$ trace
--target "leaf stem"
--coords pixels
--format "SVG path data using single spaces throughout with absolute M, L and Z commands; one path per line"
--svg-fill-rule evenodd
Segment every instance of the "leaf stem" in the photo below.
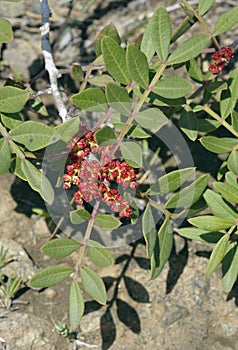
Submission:
M 25 155 L 19 148 L 12 140 L 11 137 L 4 126 L 0 123 L 0 132 L 6 141 L 8 141 L 11 149 L 13 153 L 15 153 L 21 160 L 25 160 Z
M 205 105 L 204 107 L 203 105 L 203 110 L 215 119 L 222 125 L 231 133 L 235 136 L 238 137 L 238 132 L 233 129 L 231 125 L 227 122 L 226 121 L 226 120 L 222 118 L 207 105 Z
M 112 152 L 112 154 L 116 154 L 115 153 L 119 147 L 119 146 L 130 127 L 133 120 L 137 115 L 141 108 L 145 102 L 146 98 L 148 97 L 157 81 L 158 81 L 166 68 L 167 64 L 167 62 L 163 62 L 160 66 L 153 78 L 150 84 L 145 90 L 135 107 L 130 115 L 127 120 L 117 139 L 117 142 Z
M 91 233 L 92 231 L 93 225 L 95 221 L 97 212 L 99 207 L 100 201 L 96 201 L 95 205 L 92 212 L 90 219 L 88 223 L 84 238 L 84 239 L 80 248 L 79 253 L 78 262 L 77 260 L 76 268 L 78 269 L 82 263 L 85 252 L 86 246 L 90 238 Z
M 58 231 L 65 218 L 67 213 L 68 213 L 70 207 L 74 202 L 75 198 L 73 197 L 70 202 L 68 206 L 67 207 L 67 208 L 64 213 L 61 217 L 56 226 L 50 237 L 50 240 L 54 238 Z
M 196 10 L 191 6 L 190 6 L 186 0 L 182 0 L 182 2 L 189 11 L 193 12 L 194 15 L 200 23 L 201 25 L 207 33 L 211 35 L 211 39 L 213 40 L 214 44 L 218 50 L 220 50 L 220 46 L 216 38 L 213 33 L 210 29 L 206 22 L 204 20 L 202 16 L 202 15 L 199 14 L 197 10 Z

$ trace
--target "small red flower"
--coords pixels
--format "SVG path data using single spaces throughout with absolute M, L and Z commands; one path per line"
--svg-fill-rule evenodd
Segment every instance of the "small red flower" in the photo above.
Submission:
M 232 48 L 228 46 L 227 46 L 216 52 L 212 55 L 212 60 L 213 58 L 214 63 L 210 64 L 209 69 L 209 71 L 213 73 L 213 74 L 217 74 L 221 72 L 226 64 L 228 64 L 231 58 L 234 57 L 234 52 Z
M 66 168 L 67 173 L 62 176 L 64 182 L 63 187 L 66 190 L 70 189 L 72 185 L 77 185 L 77 190 L 74 194 L 75 202 L 81 206 L 85 202 L 90 202 L 94 199 L 101 200 L 108 205 L 113 212 L 118 212 L 120 218 L 126 218 L 132 216 L 132 210 L 130 207 L 130 202 L 123 197 L 117 189 L 110 187 L 120 183 L 125 188 L 137 189 L 138 185 L 136 181 L 136 175 L 139 169 L 135 169 L 129 165 L 126 161 L 122 161 L 118 159 L 111 160 L 110 158 L 113 145 L 104 146 L 98 145 L 92 131 L 89 131 L 80 138 L 75 138 L 71 144 L 72 148 L 71 149 L 69 163 Z M 96 155 L 98 160 L 89 160 L 90 153 Z

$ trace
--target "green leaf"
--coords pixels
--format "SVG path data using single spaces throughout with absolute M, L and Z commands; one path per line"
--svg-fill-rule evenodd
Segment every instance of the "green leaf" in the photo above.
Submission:
M 226 252 L 229 240 L 229 236 L 228 235 L 224 235 L 218 242 L 213 250 L 209 260 L 208 263 L 206 271 L 206 275 L 209 276 L 214 272 L 223 259 Z
M 82 69 L 80 65 L 76 63 L 74 63 L 71 68 L 71 77 L 75 80 L 80 82 L 84 81 L 84 74 Z
M 233 219 L 225 219 L 220 217 L 209 215 L 203 215 L 188 219 L 189 223 L 201 229 L 208 231 L 216 231 L 223 230 L 230 227 L 234 224 L 235 220 Z
M 213 131 L 220 127 L 221 125 L 219 121 L 214 120 L 206 118 L 200 119 L 199 117 L 197 120 L 197 124 L 198 130 L 199 132 L 203 132 L 208 133 Z
M 161 80 L 159 80 L 153 88 L 153 92 L 158 94 L 163 97 L 173 99 L 182 97 L 186 95 L 192 91 L 193 89 L 193 84 L 190 82 L 180 77 L 174 76 L 169 76 L 171 77 L 166 77 Z
M 68 256 L 74 252 L 80 247 L 80 243 L 72 239 L 66 238 L 59 238 L 48 242 L 42 246 L 41 251 L 46 255 L 50 256 L 54 258 L 63 258 L 67 256 Z
M 6 139 L 2 138 L 0 140 L 0 160 L 1 158 L 0 165 L 0 175 L 2 175 L 6 174 L 9 170 L 9 169 L 11 162 L 11 152 L 10 148 L 9 143 Z
M 221 137 L 209 136 L 205 136 L 200 139 L 201 143 L 204 147 L 210 151 L 218 154 L 225 153 L 232 151 L 233 147 L 236 147 L 238 143 L 237 139 L 229 137 Z
M 155 11 L 150 21 L 151 22 L 150 27 L 150 33 L 152 38 L 153 46 L 159 58 L 159 60 L 163 62 L 167 59 L 169 51 L 170 42 L 172 34 L 172 29 L 169 16 L 168 13 L 164 7 L 158 7 Z
M 84 302 L 83 298 L 82 293 L 77 282 L 76 283 L 75 281 L 71 283 L 70 289 L 69 308 L 69 315 L 70 325 L 71 329 L 75 330 L 79 325 L 79 324 L 84 312 Z
M 99 276 L 92 270 L 88 267 L 85 266 L 80 268 L 80 275 L 82 284 L 85 291 L 95 300 L 100 304 L 105 305 L 106 303 L 106 291 L 104 283 L 100 276 Z
M 153 24 L 150 20 L 147 25 L 141 41 L 140 50 L 146 55 L 148 63 L 151 61 L 155 53 L 155 51 L 152 38 Z
M 209 189 L 204 193 L 204 195 L 203 196 L 213 215 L 219 217 L 226 219 L 232 220 L 236 220 L 238 217 L 238 213 L 225 203 L 221 195 Z
M 128 94 L 126 89 L 117 85 L 113 83 L 108 83 L 110 84 L 107 84 L 105 92 L 106 92 L 106 97 L 109 104 L 114 110 L 124 115 L 129 116 L 131 113 L 131 99 L 129 95 Z
M 126 64 L 126 55 L 125 50 L 118 45 L 118 43 L 109 37 L 104 37 L 102 41 L 102 46 L 101 44 L 102 52 L 107 71 L 111 74 L 114 79 L 123 84 L 126 85 L 130 82 L 130 79 Z
M 100 74 L 102 75 L 97 75 L 92 77 L 88 79 L 88 82 L 92 85 L 94 85 L 100 87 L 105 87 L 107 84 L 112 83 L 114 82 L 113 78 L 110 75 L 106 74 Z
M 238 82 L 238 69 L 234 69 L 230 75 L 230 77 L 228 83 L 228 89 L 222 91 L 220 99 L 220 107 L 221 117 L 225 119 L 232 111 L 234 109 L 237 102 L 238 96 L 238 88 L 237 90 Z
M 103 28 L 97 36 L 96 38 L 95 45 L 95 49 L 96 55 L 97 57 L 101 55 L 102 53 L 101 47 L 102 41 L 105 36 L 109 37 L 119 44 L 121 43 L 121 41 L 120 37 L 116 28 L 113 24 L 109 24 Z
M 140 146 L 135 142 L 122 142 L 120 145 L 120 149 L 123 157 L 130 166 L 137 168 L 142 166 L 142 151 Z
M 157 236 L 156 222 L 155 222 L 154 218 L 150 204 L 147 204 L 147 205 L 142 218 L 142 230 L 144 238 L 146 243 L 146 249 L 148 258 L 149 257 L 151 257 L 153 253 L 156 240 Z
M 97 214 L 96 217 L 95 225 L 97 225 L 107 230 L 111 230 L 116 229 L 120 226 L 121 226 L 121 223 L 119 219 L 115 217 L 110 214 Z
M 233 172 L 237 177 L 238 175 L 238 151 L 232 151 L 229 156 L 227 160 L 227 166 L 229 170 Z
M 200 213 L 207 208 L 207 205 L 204 199 L 202 198 L 204 197 L 200 197 L 196 203 L 195 203 L 190 207 L 188 211 L 186 211 L 186 215 L 187 217 L 191 217 L 195 216 Z
M 196 59 L 192 58 L 194 59 L 190 59 L 192 60 L 186 62 L 186 67 L 189 77 L 195 81 L 199 83 L 202 83 L 203 81 L 203 76 L 202 71 Z
M 99 145 L 103 145 L 114 144 L 116 139 L 115 133 L 114 132 L 111 127 L 107 126 L 105 126 L 95 132 L 95 138 L 98 144 Z
M 70 212 L 70 220 L 72 223 L 73 224 L 77 225 L 89 220 L 91 216 L 89 212 L 87 210 L 83 209 L 79 209 Z
M 234 8 L 220 16 L 219 17 L 215 25 L 215 27 L 213 33 L 216 36 L 221 34 L 227 31 L 233 27 L 234 25 L 238 23 L 237 17 L 238 19 L 238 7 L 236 7 Z
M 237 185 L 237 176 L 232 172 L 228 171 L 227 173 L 226 171 L 225 178 L 226 182 L 230 185 L 236 187 Z
M 52 203 L 54 198 L 54 192 L 50 182 L 49 181 L 42 172 L 39 171 L 32 163 L 27 160 L 21 160 L 21 171 L 23 174 L 23 176 L 29 184 L 33 190 L 34 190 L 39 193 L 44 200 L 49 203 Z
M 77 133 L 80 129 L 80 119 L 77 117 L 75 117 L 68 120 L 63 123 L 59 124 L 55 129 L 61 136 L 60 140 L 64 141 L 66 143 L 70 141 Z
M 139 126 L 136 124 L 135 120 L 133 120 L 127 132 L 127 136 L 128 135 L 132 138 L 146 138 L 151 137 L 151 131 L 149 131 L 143 128 L 143 129 Z M 124 128 L 126 121 L 127 123 L 127 118 L 125 115 L 118 113 L 115 112 L 111 114 L 110 120 L 114 127 L 115 128 L 118 130 L 122 130 Z
M 224 290 L 228 293 L 231 291 L 234 284 L 237 278 L 238 272 L 238 255 L 237 242 L 231 242 L 233 243 L 229 244 L 228 248 L 224 257 L 222 261 L 222 275 L 223 275 L 222 279 L 222 283 Z
M 16 157 L 15 161 L 13 161 L 13 167 L 15 175 L 21 179 L 25 181 L 27 181 L 27 180 L 22 168 L 23 168 L 23 166 L 24 160 L 19 159 L 21 158 Z
M 4 87 L 0 87 L 0 110 L 1 112 L 10 113 L 15 113 L 21 111 L 27 101 L 29 97 L 29 92 L 12 86 L 2 86 Z
M 181 106 L 185 104 L 186 103 L 186 99 L 184 97 L 173 99 L 165 98 L 159 95 L 160 94 L 156 94 L 153 92 L 151 92 L 149 96 L 150 97 L 146 99 L 146 103 L 147 102 L 156 106 L 161 106 L 159 107 L 167 106 L 171 107 L 176 106 Z
M 186 238 L 193 240 L 198 241 L 209 243 L 217 243 L 223 236 L 224 235 L 220 232 L 215 232 L 217 231 L 212 232 L 205 230 L 197 228 L 191 227 L 188 227 L 184 228 L 180 228 L 178 231 L 179 235 Z
M 37 273 L 31 278 L 29 282 L 29 286 L 32 288 L 43 288 L 50 287 L 52 286 L 60 283 L 70 276 L 73 271 L 72 267 L 66 266 L 50 266 L 52 267 L 48 267 Z
M 183 207 L 187 208 L 194 204 L 200 197 L 205 189 L 208 183 L 209 179 L 209 175 L 203 175 L 195 181 L 190 185 L 182 189 L 171 197 L 168 200 L 166 204 L 166 208 L 179 208 Z
M 198 12 L 201 16 L 205 15 L 212 6 L 215 1 L 216 0 L 199 0 L 198 7 Z
M 232 124 L 232 128 L 236 131 L 238 132 L 238 111 L 237 113 L 234 109 L 231 113 Z
M 190 12 L 181 23 L 175 30 L 173 33 L 171 41 L 171 43 L 173 43 L 180 37 L 190 29 L 198 20 L 195 15 L 190 15 L 191 12 Z
M 155 244 L 154 251 L 154 252 L 151 258 L 151 279 L 155 279 L 161 272 L 170 255 L 172 249 L 173 243 L 173 233 L 170 221 L 167 218 L 163 223 L 159 230 L 158 234 L 158 238 Z
M 1 117 L 2 122 L 8 129 L 12 129 L 16 127 L 22 123 L 23 123 L 23 121 L 20 115 L 21 114 L 15 113 L 9 114 L 5 113 L 3 114 L 2 112 Z
M 135 45 L 129 44 L 128 44 L 126 52 L 126 58 L 127 68 L 131 78 L 133 80 L 140 86 L 145 89 L 149 84 L 149 69 L 147 59 L 144 53 L 139 50 Z
M 135 117 L 135 121 L 142 127 L 148 130 L 153 133 L 155 133 L 161 129 L 162 127 L 168 123 L 168 118 L 158 109 L 148 108 L 150 109 L 145 109 L 144 111 L 138 112 L 137 116 Z
M 223 197 L 227 200 L 233 203 L 238 203 L 238 188 L 227 183 L 216 182 L 214 183 L 213 184 L 214 188 L 219 192 L 220 192 Z
M 13 141 L 23 144 L 27 149 L 31 151 L 35 151 L 43 148 L 59 140 L 60 135 L 55 129 L 44 124 L 40 122 L 30 121 L 25 122 L 21 123 L 9 132 L 10 135 Z
M 94 264 L 101 267 L 107 267 L 112 265 L 113 263 L 113 258 L 109 250 L 97 242 L 95 241 L 91 241 L 91 239 L 88 243 L 87 248 L 91 259 Z
M 107 104 L 105 95 L 103 91 L 99 88 L 89 88 L 85 90 L 76 94 L 72 95 L 70 99 L 73 105 L 83 110 L 85 110 L 97 112 L 102 112 L 106 110 L 107 108 Z
M 197 56 L 201 53 L 202 49 L 207 45 L 210 40 L 210 35 L 208 34 L 200 34 L 188 39 L 179 45 L 168 58 L 168 64 L 171 65 L 182 63 L 188 61 Z
M 176 190 L 186 181 L 193 176 L 194 176 L 195 172 L 195 167 L 190 167 L 192 168 L 188 168 L 171 171 L 170 173 L 166 174 L 159 178 L 155 184 L 151 186 L 150 193 L 152 195 L 156 194 L 160 194 L 163 195 Z
M 195 114 L 192 110 L 186 111 L 188 110 L 183 109 L 181 116 L 179 120 L 179 126 L 188 137 L 190 140 L 195 141 L 197 137 L 198 133 L 198 126 L 197 119 Z
M 3 18 L 0 18 L 0 44 L 5 43 L 7 43 L 13 40 L 13 35 L 11 23 L 7 20 Z

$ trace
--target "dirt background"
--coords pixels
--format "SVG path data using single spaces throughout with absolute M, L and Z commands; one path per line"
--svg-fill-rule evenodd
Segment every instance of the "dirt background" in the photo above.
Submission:
M 108 307 L 101 307 L 86 295 L 86 310 L 80 325 L 78 336 L 78 348 L 87 349 L 94 346 L 99 349 L 128 350 L 148 350 L 153 349 L 172 350 L 238 350 L 238 283 L 228 295 L 223 290 L 221 284 L 221 273 L 219 269 L 209 279 L 204 275 L 211 248 L 204 244 L 187 241 L 175 235 L 173 251 L 169 261 L 160 276 L 154 282 L 149 279 L 149 262 L 146 256 L 143 240 L 111 250 L 116 262 L 112 267 L 97 270 L 104 279 L 108 292 Z M 58 334 L 54 324 L 58 321 L 67 322 L 68 294 L 69 285 L 64 283 L 57 286 L 39 291 L 30 290 L 25 283 L 37 270 L 57 262 L 40 253 L 40 247 L 50 238 L 50 230 L 45 219 L 33 213 L 32 208 L 44 208 L 44 204 L 36 194 L 23 182 L 9 174 L 0 178 L 0 246 L 8 249 L 15 259 L 2 270 L 8 276 L 12 273 L 22 274 L 24 282 L 16 296 L 10 311 L 0 306 L 0 349 L 15 350 L 56 350 L 77 349 L 77 344 Z M 178 2 L 172 1 L 146 1 L 142 0 L 126 1 L 51 1 L 52 19 L 51 39 L 56 65 L 63 68 L 69 67 L 72 62 L 90 63 L 94 58 L 94 43 L 97 32 L 111 22 L 115 24 L 120 34 L 125 39 L 136 40 L 143 31 L 143 20 L 151 15 L 155 6 L 164 5 L 169 8 L 173 25 L 180 22 L 181 15 L 177 8 Z M 10 19 L 14 29 L 14 41 L 1 47 L 1 83 L 13 76 L 30 82 L 31 86 L 37 89 L 47 88 L 47 78 L 44 74 L 39 30 L 41 18 L 39 1 L 24 0 L 18 3 L 8 3 L 0 0 L 0 16 Z M 238 5 L 236 1 L 216 2 L 206 21 L 212 26 L 221 14 Z M 61 85 L 69 92 L 73 92 L 76 88 L 66 74 L 61 80 Z M 221 39 L 223 46 L 230 43 L 237 37 L 238 27 Z M 48 117 L 52 123 L 57 123 L 57 112 L 48 100 Z M 195 153 L 196 162 L 206 162 Z M 214 161 L 214 173 L 220 162 Z M 26 116 L 37 120 L 36 114 Z M 83 14 L 86 4 L 91 4 Z

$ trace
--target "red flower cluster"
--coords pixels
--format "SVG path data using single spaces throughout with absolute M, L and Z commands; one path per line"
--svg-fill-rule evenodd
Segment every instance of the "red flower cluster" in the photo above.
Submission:
M 214 63 L 209 65 L 209 71 L 215 74 L 217 74 L 221 72 L 226 64 L 229 62 L 232 57 L 234 57 L 234 52 L 232 48 L 227 46 L 216 52 L 212 55 L 212 59 L 214 60 Z
M 132 210 L 130 207 L 130 202 L 121 195 L 119 190 L 112 188 L 113 185 L 118 184 L 122 185 L 123 188 L 129 188 L 135 189 L 139 186 L 136 180 L 136 175 L 139 169 L 134 169 L 125 161 L 117 159 L 113 160 L 110 159 L 110 155 L 113 145 L 103 146 L 98 145 L 94 136 L 94 133 L 90 131 L 80 138 L 75 138 L 70 154 L 70 164 L 67 165 L 67 173 L 63 175 L 64 184 L 63 186 L 67 191 L 72 185 L 76 185 L 78 188 L 74 194 L 75 202 L 82 206 L 83 202 L 90 202 L 94 199 L 101 200 L 107 204 L 113 212 L 119 212 L 120 218 L 129 217 L 132 215 Z

